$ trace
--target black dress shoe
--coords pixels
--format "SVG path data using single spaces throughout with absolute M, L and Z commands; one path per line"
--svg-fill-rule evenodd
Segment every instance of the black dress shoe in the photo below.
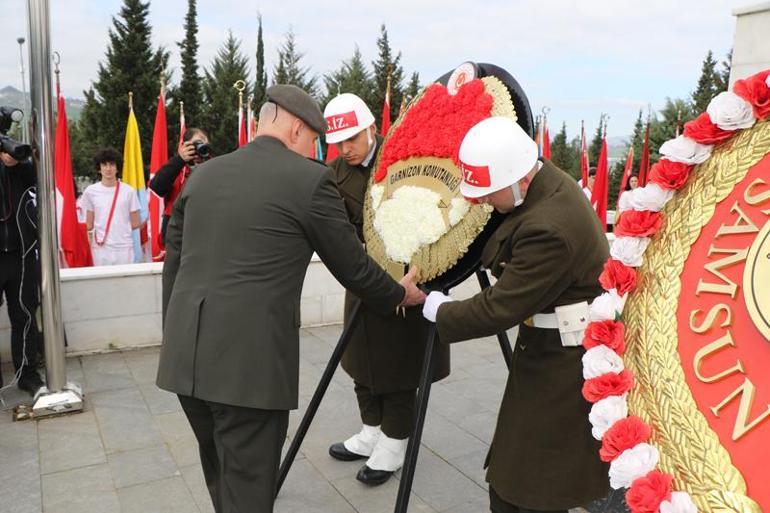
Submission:
M 343 443 L 336 443 L 330 446 L 329 451 L 329 455 L 338 460 L 345 461 L 352 461 L 369 458 L 367 456 L 358 454 L 347 450 Z
M 27 392 L 34 396 L 34 395 L 44 384 L 42 380 L 36 370 L 31 372 L 25 373 L 19 378 L 18 384 L 18 388 Z
M 366 465 L 364 465 L 357 474 L 356 479 L 363 483 L 371 486 L 375 486 L 383 484 L 389 480 L 393 473 L 392 471 L 376 470 L 370 468 Z

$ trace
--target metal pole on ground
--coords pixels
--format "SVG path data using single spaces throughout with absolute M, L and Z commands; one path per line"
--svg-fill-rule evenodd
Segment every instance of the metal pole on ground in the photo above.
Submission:
M 50 27 L 49 22 L 49 0 L 28 0 L 29 56 L 29 69 L 31 106 L 29 116 L 31 127 L 31 145 L 33 149 L 33 158 L 38 175 L 37 200 L 38 204 L 39 250 L 41 270 L 41 291 L 42 325 L 45 343 L 46 373 L 47 387 L 42 388 L 36 396 L 33 408 L 33 417 L 70 413 L 82 410 L 82 394 L 78 386 L 66 382 L 64 334 L 62 317 L 58 260 L 58 247 L 54 174 L 54 132 L 51 71 Z

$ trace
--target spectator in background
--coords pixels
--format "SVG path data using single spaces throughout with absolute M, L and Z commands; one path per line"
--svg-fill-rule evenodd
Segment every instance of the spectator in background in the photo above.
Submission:
M 596 174 L 596 167 L 590 167 L 589 170 L 588 183 L 583 185 L 582 189 L 584 193 L 590 202 L 592 194 L 592 190 L 594 185 Z
M 210 157 L 208 150 L 209 140 L 207 134 L 199 128 L 189 128 L 184 133 L 178 148 L 178 153 L 169 159 L 158 171 L 150 182 L 149 187 L 153 192 L 164 199 L 164 210 L 161 227 L 161 246 L 165 246 L 165 238 L 168 221 L 171 215 L 174 202 L 181 192 L 187 178 L 192 170 Z
M 82 195 L 81 204 L 86 213 L 86 224 L 95 266 L 131 264 L 134 260 L 134 247 L 132 231 L 140 227 L 140 206 L 135 189 L 119 180 L 122 168 L 122 158 L 116 150 L 109 148 L 98 151 L 94 158 L 94 165 L 101 175 L 101 181 L 89 186 Z
M 628 184 L 626 190 L 633 190 L 637 188 L 638 188 L 639 184 L 638 175 L 634 174 L 629 177 Z

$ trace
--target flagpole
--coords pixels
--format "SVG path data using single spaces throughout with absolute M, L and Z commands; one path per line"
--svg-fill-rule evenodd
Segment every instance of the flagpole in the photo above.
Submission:
M 53 168 L 53 114 L 50 67 L 51 60 L 49 0 L 28 0 L 27 7 L 30 42 L 29 46 L 31 110 L 31 141 L 34 163 L 38 173 L 37 201 L 39 212 L 39 252 L 41 279 L 41 304 L 47 387 L 41 388 L 36 395 L 33 410 L 33 417 L 39 417 L 83 411 L 82 392 L 79 386 L 66 381 L 64 330 L 61 307 L 61 297 L 58 258 L 58 240 L 56 214 L 56 201 Z

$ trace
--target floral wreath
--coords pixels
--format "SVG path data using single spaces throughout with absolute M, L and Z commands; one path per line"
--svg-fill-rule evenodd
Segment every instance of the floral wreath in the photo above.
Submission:
M 621 316 L 628 297 L 637 287 L 637 268 L 642 265 L 644 252 L 665 221 L 660 211 L 687 182 L 695 167 L 708 159 L 714 147 L 729 140 L 742 130 L 770 117 L 770 69 L 734 83 L 733 92 L 723 92 L 712 99 L 705 112 L 685 125 L 683 135 L 664 143 L 660 148 L 661 160 L 652 167 L 647 186 L 623 193 L 618 201 L 620 216 L 614 231 L 616 238 L 598 281 L 605 291 L 590 306 L 591 321 L 587 327 L 583 344 L 586 350 L 583 360 L 583 395 L 592 405 L 589 417 L 594 438 L 601 441 L 600 459 L 609 463 L 610 486 L 614 489 L 628 488 L 625 499 L 632 513 L 696 513 L 698 508 L 687 492 L 674 490 L 674 477 L 658 468 L 660 457 L 658 449 L 651 444 L 652 428 L 639 417 L 628 414 L 627 394 L 635 387 L 633 372 L 625 368 L 623 357 L 626 349 L 625 326 Z

